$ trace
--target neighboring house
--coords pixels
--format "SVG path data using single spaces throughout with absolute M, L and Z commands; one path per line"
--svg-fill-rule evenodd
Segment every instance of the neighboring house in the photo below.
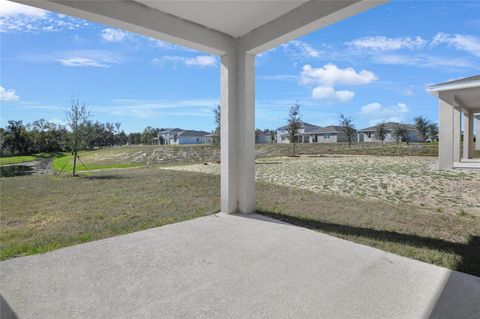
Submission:
M 297 136 L 298 138 L 298 143 L 309 143 L 309 132 L 313 131 L 320 128 L 320 127 L 315 125 L 303 122 L 302 123 Z M 283 126 L 277 129 L 277 131 L 276 140 L 277 138 L 277 143 L 290 143 L 290 142 L 287 129 L 288 126 Z
M 177 128 L 167 129 L 161 132 L 158 139 L 163 141 L 163 143 L 169 145 L 192 144 L 207 144 L 207 136 L 209 133 L 204 131 L 186 130 L 181 129 Z
M 321 127 L 317 129 L 311 131 L 307 134 L 309 138 L 309 143 L 331 143 L 344 142 L 348 142 L 347 136 L 344 131 L 340 126 L 328 126 L 326 127 Z M 356 136 L 353 141 L 355 142 L 358 140 Z
M 256 131 L 255 134 L 255 143 L 258 144 L 270 144 L 275 142 L 275 133 L 269 132 L 262 132 Z
M 391 142 L 395 142 L 397 141 L 394 135 L 395 129 L 400 125 L 406 125 L 408 133 L 408 138 L 409 142 L 422 142 L 423 140 L 421 136 L 418 132 L 414 125 L 408 124 L 404 124 L 392 122 L 385 123 L 386 132 L 387 132 L 384 142 L 386 143 Z M 382 142 L 377 139 L 377 130 L 379 124 L 374 126 L 369 127 L 359 130 L 358 137 L 359 142 Z
M 206 138 L 206 144 L 213 144 L 220 139 L 220 134 L 219 136 L 218 132 L 214 132 L 210 133 L 205 136 Z

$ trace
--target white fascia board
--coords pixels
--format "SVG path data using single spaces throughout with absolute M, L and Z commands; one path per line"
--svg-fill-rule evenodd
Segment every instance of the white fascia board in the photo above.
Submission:
M 374 7 L 387 2 L 389 0 L 358 0 L 336 1 L 312 0 L 305 3 L 282 16 L 262 26 L 251 31 L 240 38 L 240 48 L 245 51 L 251 54 L 257 54 L 265 51 L 304 35 Z
M 480 87 L 480 80 L 473 80 L 473 81 L 461 83 L 444 84 L 440 85 L 434 85 L 427 87 L 427 91 L 433 94 L 438 94 L 438 92 L 449 91 L 467 89 L 471 88 Z
M 229 52 L 235 47 L 235 39 L 226 34 L 180 18 L 131 0 L 103 1 L 91 1 L 79 0 L 75 1 L 59 0 L 12 0 L 12 1 L 43 9 L 81 18 L 103 24 L 133 32 L 197 50 L 219 55 Z

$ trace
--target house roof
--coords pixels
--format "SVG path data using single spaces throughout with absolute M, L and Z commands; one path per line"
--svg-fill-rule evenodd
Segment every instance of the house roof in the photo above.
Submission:
M 159 132 L 162 134 L 169 133 L 176 133 L 184 131 L 186 131 L 186 130 L 179 128 L 167 128 Z
M 204 136 L 209 135 L 209 133 L 205 131 L 204 131 L 186 130 L 179 133 L 178 132 L 178 136 L 188 137 L 189 136 Z
M 320 127 L 306 122 L 301 121 L 301 128 L 303 128 L 307 130 L 308 129 L 318 128 Z M 285 125 L 278 128 L 279 129 L 284 129 L 288 127 L 288 125 Z
M 387 130 L 392 130 L 396 129 L 399 125 L 404 125 L 406 126 L 408 130 L 412 130 L 416 131 L 416 127 L 414 125 L 410 124 L 401 123 L 395 122 L 388 122 L 384 123 Z M 375 132 L 379 126 L 380 124 L 379 122 L 379 124 L 369 127 L 359 130 L 359 132 Z
M 480 75 L 476 75 L 476 76 L 469 77 L 455 80 L 442 83 L 436 84 L 429 86 L 427 90 L 430 92 L 438 92 L 455 90 L 472 88 L 479 87 L 480 87 Z
M 308 134 L 336 134 L 344 131 L 342 127 L 338 126 L 330 125 L 332 126 L 321 127 L 317 129 L 308 132 Z

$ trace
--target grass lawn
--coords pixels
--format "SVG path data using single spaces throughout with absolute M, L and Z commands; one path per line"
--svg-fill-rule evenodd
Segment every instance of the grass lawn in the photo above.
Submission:
M 204 215 L 220 210 L 219 175 L 166 170 L 157 168 L 131 169 L 92 172 L 89 176 L 75 178 L 71 177 L 33 176 L 5 178 L 0 179 L 1 193 L 1 214 L 0 255 L 1 259 L 43 252 L 66 246 L 158 226 Z M 367 198 L 362 199 L 325 192 L 321 193 L 263 182 L 257 182 L 257 206 L 260 213 L 357 242 L 416 259 L 480 276 L 480 217 L 468 214 L 453 214 L 437 212 L 416 207 L 403 203 L 389 203 Z
M 91 161 L 88 155 L 93 152 L 79 152 L 79 155 L 82 162 L 77 161 L 77 171 L 95 170 L 102 169 L 123 168 L 127 168 L 140 167 L 144 165 L 141 163 L 120 162 L 114 163 L 96 163 Z M 52 162 L 52 170 L 59 172 L 63 169 L 63 173 L 73 172 L 73 155 L 69 154 L 64 154 L 63 156 L 59 156 L 54 158 Z
M 203 174 L 171 172 L 157 169 L 140 169 L 115 170 L 94 172 L 82 177 L 58 177 L 41 175 L 5 178 L 0 178 L 1 195 L 1 208 L 0 259 L 45 252 L 61 247 L 159 226 L 204 215 L 219 210 L 218 178 Z
M 42 153 L 38 154 L 21 156 L 1 157 L 0 158 L 0 166 L 5 165 L 16 164 L 33 161 L 41 159 L 46 159 L 55 156 L 55 154 L 45 153 Z

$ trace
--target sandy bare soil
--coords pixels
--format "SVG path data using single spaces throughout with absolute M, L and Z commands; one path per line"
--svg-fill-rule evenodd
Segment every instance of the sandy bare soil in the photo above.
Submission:
M 396 157 L 358 156 L 340 155 L 336 156 L 309 157 L 305 156 L 297 158 L 281 157 L 257 160 L 256 171 L 257 180 L 319 192 L 327 192 L 364 198 L 370 198 L 393 202 L 404 202 L 442 212 L 480 215 L 480 171 L 438 171 L 434 169 L 436 159 L 431 157 Z M 169 167 L 164 169 L 169 169 L 200 172 L 214 174 L 219 174 L 219 164 L 209 163 L 208 165 L 198 164 Z

